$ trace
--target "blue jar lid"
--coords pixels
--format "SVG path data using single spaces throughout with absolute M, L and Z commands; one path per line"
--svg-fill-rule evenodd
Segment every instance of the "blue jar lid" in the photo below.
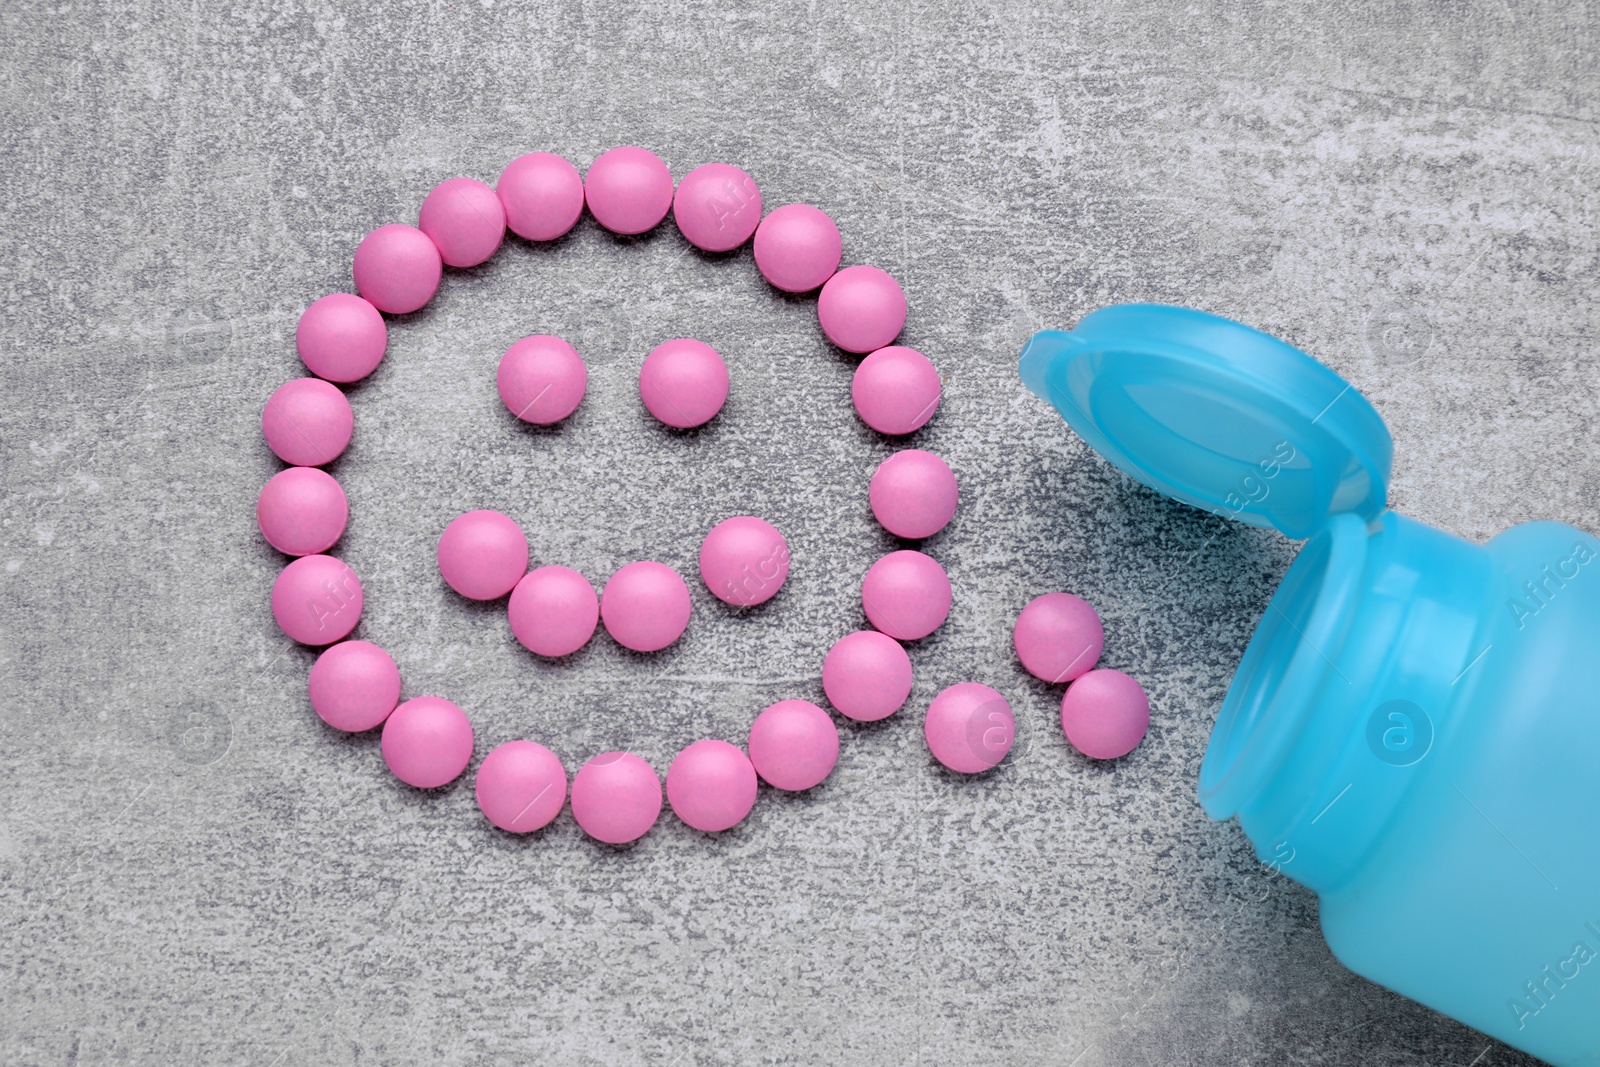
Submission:
M 1191 309 L 1151 303 L 1110 306 L 1089 314 L 1071 331 L 1041 331 L 1031 339 L 1020 357 L 1020 373 L 1031 390 L 1054 405 L 1074 431 L 1105 458 L 1137 481 L 1185 503 L 1252 525 L 1275 528 L 1291 538 L 1310 538 L 1336 514 L 1352 513 L 1370 522 L 1385 510 L 1393 447 L 1387 428 L 1371 404 L 1337 374 L 1301 350 L 1240 323 Z

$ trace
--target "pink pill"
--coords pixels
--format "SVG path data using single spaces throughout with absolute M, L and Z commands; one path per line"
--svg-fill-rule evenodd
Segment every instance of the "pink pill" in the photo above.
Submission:
M 338 482 L 325 472 L 315 467 L 291 467 L 273 476 L 260 492 L 256 509 L 258 524 L 265 539 L 275 548 L 288 555 L 301 556 L 322 553 L 332 546 L 343 533 L 348 517 L 348 501 Z
M 504 169 L 497 182 L 496 191 L 503 205 L 509 229 L 530 241 L 551 241 L 570 231 L 580 216 L 584 203 L 583 182 L 576 168 L 563 157 L 547 152 L 523 154 Z
M 371 729 L 383 723 L 397 705 L 401 691 L 401 678 L 394 660 L 381 648 L 367 641 L 341 641 L 321 653 L 310 671 L 308 686 L 310 701 L 317 715 L 332 728 L 347 732 L 359 732 Z
M 706 832 L 718 832 L 728 829 L 743 820 L 752 809 L 757 795 L 757 777 L 750 760 L 739 748 L 725 741 L 708 739 L 692 743 L 679 753 L 669 768 L 666 780 L 666 794 L 671 807 L 681 820 L 692 828 Z
M 502 244 L 506 227 L 505 209 L 495 191 L 481 181 L 458 176 L 440 183 L 426 197 L 420 209 L 418 228 L 433 241 L 444 264 L 459 268 L 475 266 L 487 261 Z
M 1072 745 L 1087 756 L 1097 759 L 1113 759 L 1128 754 L 1138 745 L 1147 732 L 1150 716 L 1148 698 L 1139 683 L 1125 673 L 1108 668 L 1088 671 L 1070 684 L 1062 700 L 1061 719 L 1064 732 Z
M 470 761 L 474 744 L 473 730 L 466 714 L 450 701 L 435 696 L 421 696 L 401 703 L 385 721 L 381 738 L 381 748 L 384 760 L 393 774 L 408 785 L 423 789 L 441 787 L 459 777 Z
M 528 543 L 521 527 L 504 514 L 490 510 L 477 510 L 463 514 L 449 524 L 438 542 L 437 561 L 444 580 L 460 595 L 476 600 L 494 600 L 509 593 L 527 572 L 529 559 Z
M 936 455 L 918 449 L 908 449 L 893 454 L 881 463 L 870 481 L 869 498 L 871 509 L 882 526 L 895 536 L 911 539 L 929 538 L 944 528 L 954 515 L 958 504 L 958 486 L 954 474 L 946 463 Z
M 599 601 L 590 583 L 577 571 L 561 566 L 544 566 L 531 571 L 520 580 L 512 592 L 508 607 L 510 626 L 517 640 L 530 651 L 542 656 L 557 657 L 568 655 L 578 650 L 592 637 L 599 619 Z
M 753 235 L 761 221 L 762 197 L 751 176 L 739 167 L 723 163 L 709 163 L 693 169 L 679 182 L 673 203 L 674 219 L 683 236 L 696 247 L 709 252 L 725 252 L 740 246 Z
M 849 352 L 860 353 L 871 352 L 891 344 L 903 329 L 907 314 L 907 303 L 901 287 L 890 275 L 875 266 L 856 265 L 837 272 L 826 281 L 818 300 L 818 315 L 823 331 L 832 343 Z
M 1085 601 L 1071 594 L 1059 592 L 1041 595 L 1030 602 L 1019 615 L 1014 630 L 1014 647 L 1023 666 L 1036 677 L 1051 683 L 1070 682 L 1089 672 L 1098 660 L 1104 648 L 1104 633 L 1101 621 L 1094 609 Z
M 749 741 L 750 761 L 761 778 L 777 789 L 798 791 L 812 788 L 826 779 L 836 765 L 840 747 L 838 731 L 830 716 L 816 704 L 791 698 L 769 706 L 757 717 L 750 730 Z
M 841 714 L 855 721 L 879 721 L 891 715 L 905 703 L 913 686 L 912 664 L 904 647 L 890 636 L 876 630 L 865 630 L 846 635 L 833 645 L 824 660 L 822 678 L 828 700 Z
M 360 297 L 343 293 L 334 293 L 315 300 L 301 316 L 296 329 L 297 350 L 306 367 L 315 375 L 332 382 L 347 383 L 365 378 L 377 367 L 386 350 L 387 330 L 382 316 L 374 306 Z
M 279 387 L 268 400 L 262 415 L 262 430 L 269 447 L 284 462 L 298 466 L 322 466 L 335 460 L 349 444 L 353 427 L 353 413 L 347 399 L 338 388 L 318 378 L 293 379 Z
M 600 608 L 601 617 L 608 632 L 619 644 L 638 652 L 653 652 L 669 646 L 679 638 L 686 628 L 691 614 L 691 602 L 687 585 L 675 570 L 657 562 L 641 561 L 625 565 L 613 574 L 602 592 Z
M 918 640 L 930 634 L 940 626 L 948 616 L 952 603 L 951 585 L 942 567 L 930 557 L 918 551 L 902 550 L 887 554 L 870 567 L 862 584 L 862 601 L 867 618 L 876 629 L 900 641 Z
M 925 424 L 936 411 L 941 394 L 941 378 L 930 361 L 920 351 L 902 346 L 891 346 L 875 350 L 858 365 L 852 381 L 852 399 L 858 414 L 871 428 L 887 435 L 901 435 L 911 433 Z
M 972 774 L 988 770 L 1002 761 L 1011 748 L 1015 737 L 1014 715 L 1007 701 L 995 690 L 979 683 L 960 683 L 943 690 L 930 705 L 924 724 L 925 739 L 932 754 L 944 766 L 959 773 Z
M 315 553 L 292 560 L 276 579 L 271 596 L 271 605 L 274 618 L 284 633 L 294 641 L 311 646 L 329 645 L 346 637 L 358 623 L 364 604 L 362 586 L 354 571 L 340 559 Z
M 729 374 L 725 362 L 711 346 L 697 340 L 682 338 L 668 341 L 652 350 L 642 365 L 639 380 L 641 397 L 647 409 L 662 423 L 680 429 L 697 427 L 709 422 L 721 409 L 729 393 Z
M 778 207 L 763 219 L 755 233 L 753 250 L 757 267 L 768 282 L 780 290 L 796 293 L 810 292 L 827 282 L 838 269 L 842 254 L 842 240 L 837 226 L 826 213 L 811 205 L 791 204 Z
M 586 391 L 587 375 L 585 364 L 574 348 L 561 338 L 549 335 L 537 335 L 523 338 L 511 345 L 500 361 L 497 373 L 497 389 L 506 406 L 519 420 L 538 425 L 552 425 L 569 416 L 579 405 Z
M 402 224 L 388 224 L 375 229 L 362 240 L 354 256 L 353 271 L 355 286 L 361 295 L 380 311 L 397 315 L 417 311 L 429 301 L 437 290 L 442 276 L 442 262 L 438 247 L 420 229 Z
M 778 592 L 787 577 L 790 559 L 787 543 L 780 532 L 768 522 L 753 516 L 736 516 L 720 522 L 708 533 L 702 544 L 699 556 L 699 565 L 702 578 L 709 590 L 722 601 L 735 606 L 753 606 L 767 601 Z
M 493 825 L 505 831 L 522 834 L 541 829 L 555 819 L 565 804 L 567 792 L 566 773 L 560 759 L 544 746 L 525 740 L 515 740 L 497 746 L 481 762 L 475 778 L 475 796 L 480 809 Z
M 591 212 L 601 225 L 614 233 L 630 235 L 646 232 L 661 223 L 673 203 L 673 183 L 669 169 L 658 156 L 642 148 L 627 146 L 612 149 L 599 156 L 590 167 L 584 181 L 585 198 Z
M 593 757 L 577 772 L 572 783 L 571 804 L 574 818 L 585 833 L 599 841 L 614 844 L 624 844 L 641 838 L 657 821 L 663 802 L 661 781 L 647 762 L 632 753 L 610 752 Z

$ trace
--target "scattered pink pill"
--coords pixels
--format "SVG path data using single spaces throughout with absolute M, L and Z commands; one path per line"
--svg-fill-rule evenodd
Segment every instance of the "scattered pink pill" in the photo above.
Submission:
M 706 832 L 719 832 L 730 828 L 744 819 L 752 809 L 757 795 L 756 773 L 749 758 L 736 746 L 721 740 L 708 739 L 692 743 L 680 752 L 669 768 L 666 780 L 666 794 L 671 807 L 681 820 L 692 828 Z
M 729 375 L 725 362 L 711 346 L 695 339 L 681 338 L 664 342 L 651 351 L 641 367 L 639 380 L 641 397 L 647 409 L 663 424 L 685 430 L 708 423 L 721 409 L 729 393 Z
M 930 705 L 924 723 L 925 739 L 932 754 L 944 766 L 959 773 L 972 774 L 988 770 L 1002 761 L 1011 748 L 1015 737 L 1015 722 L 1013 712 L 1004 697 L 994 689 L 978 683 L 960 683 L 943 690 Z
M 768 707 L 755 719 L 749 734 L 749 759 L 759 776 L 775 788 L 790 791 L 810 789 L 825 780 L 836 765 L 840 747 L 838 731 L 830 716 L 817 705 L 803 700 L 791 699 L 778 702 Z
M 1041 595 L 1030 602 L 1019 615 L 1014 630 L 1014 647 L 1023 666 L 1036 677 L 1051 683 L 1070 682 L 1089 672 L 1098 660 L 1104 648 L 1104 631 L 1101 621 L 1091 604 L 1071 594 L 1059 592 Z
M 571 791 L 571 805 L 574 817 L 582 830 L 597 840 L 612 844 L 624 844 L 641 838 L 658 820 L 663 801 L 661 781 L 647 762 L 632 753 L 610 752 L 593 757 L 575 774 Z
M 417 788 L 438 788 L 458 778 L 470 762 L 474 744 L 473 730 L 466 714 L 450 701 L 435 696 L 420 696 L 400 704 L 385 720 L 381 738 L 381 750 L 388 768 L 403 782 Z
M 696 247 L 709 252 L 724 252 L 738 247 L 751 238 L 761 221 L 762 200 L 759 190 L 750 175 L 739 167 L 723 163 L 709 163 L 693 169 L 679 182 L 673 203 L 674 219 L 683 236 Z
M 509 593 L 527 572 L 529 557 L 527 540 L 519 525 L 504 514 L 490 510 L 476 510 L 462 515 L 452 521 L 441 536 L 437 550 L 437 559 L 442 577 L 457 593 L 474 600 L 494 600 Z
M 923 426 L 932 416 L 937 408 L 941 394 L 941 378 L 930 361 L 920 351 L 902 346 L 890 346 L 873 351 L 857 366 L 852 383 L 852 399 L 858 414 L 873 429 L 888 435 L 908 434 Z
M 569 416 L 579 405 L 586 391 L 587 371 L 583 360 L 569 343 L 553 335 L 538 335 L 523 338 L 511 345 L 500 361 L 497 373 L 497 390 L 506 407 L 520 420 L 536 425 L 552 425 Z
M 311 669 L 308 684 L 310 702 L 317 715 L 332 728 L 347 732 L 359 732 L 371 729 L 383 723 L 397 705 L 401 691 L 401 678 L 393 657 L 369 641 L 341 641 L 322 652 Z
M 354 257 L 353 272 L 356 288 L 361 295 L 380 311 L 396 314 L 413 312 L 424 306 L 437 291 L 442 275 L 442 260 L 437 246 L 421 230 L 402 224 L 387 224 L 372 231 L 360 243 Z
M 495 191 L 482 182 L 471 178 L 457 177 L 441 182 L 425 198 L 420 210 L 418 228 L 433 241 L 444 264 L 459 268 L 476 266 L 488 260 L 502 243 L 506 227 L 505 209 Z
M 271 596 L 271 605 L 274 618 L 284 633 L 294 641 L 311 646 L 329 645 L 346 637 L 358 623 L 364 603 L 361 583 L 353 570 L 342 560 L 315 553 L 292 560 L 275 580 Z
M 1128 754 L 1140 743 L 1148 729 L 1150 714 L 1148 698 L 1138 682 L 1123 672 L 1110 669 L 1094 669 L 1071 682 L 1062 700 L 1060 720 L 1069 742 L 1082 753 L 1094 759 L 1114 759 Z
M 900 641 L 918 640 L 929 635 L 946 620 L 952 604 L 951 585 L 942 567 L 930 557 L 918 551 L 901 550 L 885 555 L 870 567 L 862 584 L 862 601 L 867 618 L 875 628 Z
M 338 388 L 318 378 L 300 378 L 284 383 L 269 398 L 262 414 L 262 430 L 269 447 L 284 462 L 298 466 L 322 466 L 335 460 L 349 444 L 353 428 L 353 413 L 345 396 Z
M 927 538 L 937 533 L 947 525 L 957 509 L 959 493 L 956 478 L 947 464 L 936 455 L 918 449 L 907 449 L 895 453 L 881 463 L 870 481 L 869 498 L 871 509 L 882 526 L 895 536 L 911 539 Z
M 832 275 L 823 286 L 818 302 L 819 321 L 825 334 L 833 344 L 849 352 L 868 353 L 891 344 L 903 329 L 907 314 L 907 303 L 900 286 L 890 275 L 875 266 L 858 265 L 843 269 Z
M 719 523 L 708 532 L 699 552 L 699 565 L 702 578 L 709 590 L 722 601 L 735 606 L 753 606 L 767 601 L 778 592 L 787 577 L 790 561 L 788 546 L 781 533 L 768 522 L 753 516 L 735 516 Z
M 542 656 L 555 657 L 569 655 L 585 645 L 595 632 L 599 616 L 599 601 L 590 582 L 577 571 L 561 566 L 543 566 L 525 574 L 512 591 L 508 607 L 509 622 L 515 638 L 528 650 Z
M 687 586 L 679 574 L 668 566 L 652 561 L 629 563 L 614 573 L 602 592 L 600 608 L 601 617 L 609 634 L 623 646 L 638 652 L 653 652 L 669 646 L 679 638 L 686 628 L 691 614 L 691 601 Z
M 755 233 L 753 249 L 757 267 L 770 284 L 781 290 L 796 293 L 810 292 L 827 282 L 838 269 L 842 254 L 842 241 L 839 230 L 831 217 L 816 207 L 800 204 L 789 204 L 775 209 L 762 220 Z
M 259 493 L 256 511 L 259 527 L 267 542 L 286 555 L 302 556 L 326 552 L 339 538 L 345 529 L 349 512 L 346 495 L 336 480 L 316 467 L 290 467 L 273 476 Z
M 492 824 L 505 831 L 522 834 L 541 829 L 555 819 L 565 804 L 567 792 L 567 777 L 562 763 L 548 748 L 530 741 L 514 740 L 497 746 L 481 762 L 475 778 L 475 796 L 480 809 Z
M 584 181 L 585 198 L 591 212 L 602 226 L 616 234 L 631 235 L 646 232 L 661 223 L 673 203 L 673 182 L 667 165 L 653 153 L 639 147 L 625 146 L 612 149 L 600 155 L 590 167 Z
M 871 722 L 887 718 L 905 703 L 913 686 L 913 670 L 909 656 L 900 642 L 877 630 L 864 630 L 846 635 L 833 645 L 824 660 L 822 675 L 824 689 L 830 703 L 843 715 L 855 721 Z
M 545 152 L 524 154 L 508 164 L 497 181 L 496 191 L 503 205 L 509 228 L 523 238 L 533 241 L 549 241 L 559 238 L 571 230 L 581 214 L 584 203 L 584 185 L 576 168 L 561 156 Z
M 301 316 L 296 328 L 296 346 L 302 361 L 313 374 L 331 382 L 348 383 L 365 378 L 378 366 L 386 350 L 387 330 L 382 316 L 374 306 L 359 296 L 336 292 L 314 301 Z

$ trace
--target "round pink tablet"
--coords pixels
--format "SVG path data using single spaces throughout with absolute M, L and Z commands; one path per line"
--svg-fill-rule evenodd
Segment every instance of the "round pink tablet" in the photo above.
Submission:
M 718 523 L 705 537 L 699 555 L 699 565 L 702 578 L 709 590 L 722 601 L 735 606 L 753 606 L 767 601 L 778 592 L 787 577 L 790 559 L 787 543 L 780 532 L 768 522 L 753 516 L 736 516 Z
M 332 382 L 349 383 L 365 378 L 377 367 L 386 350 L 387 330 L 381 314 L 372 304 L 358 296 L 336 292 L 314 301 L 301 316 L 296 328 L 296 344 L 299 355 L 308 369 L 317 376 Z
M 873 429 L 888 435 L 901 435 L 913 432 L 929 420 L 937 408 L 941 394 L 941 378 L 930 361 L 920 351 L 902 346 L 891 346 L 875 350 L 858 365 L 852 381 L 852 399 L 858 414 Z
M 542 566 L 528 573 L 518 582 L 511 595 L 508 607 L 510 626 L 517 640 L 530 651 L 542 656 L 557 657 L 571 654 L 586 644 L 595 631 L 599 616 L 599 601 L 590 583 L 577 571 L 561 566 Z
M 870 481 L 869 498 L 871 509 L 882 526 L 895 536 L 911 539 L 929 538 L 944 528 L 955 514 L 959 495 L 957 481 L 949 466 L 938 456 L 918 449 L 908 449 L 893 454 L 881 463 Z
M 756 773 L 749 758 L 737 747 L 725 741 L 708 739 L 692 743 L 679 753 L 669 768 L 666 780 L 666 794 L 671 807 L 681 820 L 694 829 L 709 832 L 726 830 L 743 820 L 752 809 L 757 795 Z
M 612 575 L 601 594 L 600 614 L 608 633 L 623 646 L 639 652 L 653 652 L 669 646 L 679 638 L 686 628 L 691 614 L 691 602 L 687 585 L 674 569 L 653 561 L 641 561 L 625 565 Z
M 608 752 L 591 758 L 575 775 L 571 791 L 571 805 L 574 818 L 585 833 L 599 841 L 614 844 L 624 844 L 641 838 L 654 824 L 659 816 L 663 802 L 661 781 L 647 762 L 632 753 Z
M 951 585 L 942 567 L 930 557 L 918 551 L 902 550 L 887 554 L 870 567 L 862 584 L 862 603 L 868 619 L 875 628 L 900 641 L 918 640 L 930 634 L 940 626 L 948 616 L 952 603 Z
M 791 699 L 778 702 L 766 708 L 755 720 L 749 734 L 749 758 L 759 776 L 773 787 L 788 791 L 806 790 L 820 784 L 831 772 L 837 762 L 840 746 L 838 731 L 830 716 L 817 705 L 803 700 Z
M 1071 683 L 1062 700 L 1061 719 L 1064 732 L 1073 746 L 1086 755 L 1096 759 L 1113 759 L 1128 754 L 1140 743 L 1149 728 L 1150 710 L 1147 696 L 1138 682 L 1123 672 L 1109 669 L 1096 669 L 1088 672 Z
M 523 338 L 510 346 L 500 361 L 497 373 L 497 389 L 506 406 L 519 420 L 538 425 L 551 425 L 564 419 L 576 409 L 586 392 L 587 374 L 585 364 L 574 348 L 561 338 L 549 335 L 537 335 Z
M 353 427 L 353 413 L 347 399 L 338 388 L 318 378 L 300 378 L 284 383 L 269 398 L 262 414 L 262 430 L 269 447 L 284 462 L 298 466 L 322 466 L 335 460 L 349 444 Z
M 753 250 L 757 267 L 769 283 L 781 290 L 797 293 L 809 292 L 824 284 L 838 269 L 842 254 L 842 240 L 837 226 L 826 213 L 811 205 L 791 204 L 776 208 L 762 220 L 755 233 Z
M 311 646 L 329 645 L 346 637 L 358 623 L 364 603 L 361 583 L 353 570 L 342 560 L 315 553 L 292 560 L 275 580 L 271 596 L 271 605 L 274 618 L 284 633 L 294 641 Z
M 584 204 L 583 182 L 576 168 L 563 157 L 546 152 L 524 154 L 508 164 L 497 181 L 496 191 L 504 207 L 508 227 L 522 237 L 534 241 L 550 241 L 565 235 L 577 222 Z
M 514 740 L 497 746 L 483 759 L 476 774 L 475 795 L 480 809 L 493 825 L 505 831 L 522 834 L 538 830 L 553 821 L 564 806 L 567 793 L 567 777 L 562 763 L 548 748 L 530 741 Z
M 401 781 L 418 788 L 435 788 L 453 781 L 465 770 L 472 756 L 474 741 L 473 730 L 466 714 L 450 701 L 435 696 L 421 696 L 401 703 L 385 721 L 381 738 L 381 750 L 387 766 Z
M 291 467 L 276 474 L 266 483 L 258 497 L 256 512 L 259 526 L 268 543 L 287 555 L 302 556 L 324 552 L 338 540 L 345 528 L 349 512 L 347 498 L 337 481 L 325 472 L 315 467 Z
M 1036 677 L 1051 683 L 1070 682 L 1090 671 L 1098 660 L 1104 648 L 1104 630 L 1100 619 L 1091 605 L 1072 594 L 1058 592 L 1041 595 L 1030 602 L 1019 615 L 1014 630 L 1014 647 L 1023 666 Z
M 442 578 L 458 593 L 473 600 L 494 600 L 509 593 L 528 571 L 529 547 L 523 531 L 513 520 L 501 513 L 490 510 L 477 510 L 461 515 L 447 526 L 438 543 L 437 558 Z
M 858 265 L 846 268 L 832 275 L 823 287 L 818 302 L 818 318 L 824 332 L 832 343 L 849 352 L 868 353 L 891 344 L 903 329 L 907 314 L 907 303 L 901 287 L 890 275 L 875 266 Z
M 353 273 L 357 291 L 378 310 L 394 314 L 404 314 L 418 310 L 430 300 L 439 286 L 442 275 L 442 261 L 438 247 L 420 229 L 402 224 L 387 224 L 371 232 L 362 240 L 354 256 Z
M 321 653 L 310 671 L 308 686 L 310 701 L 317 715 L 332 728 L 348 732 L 359 732 L 371 729 L 383 723 L 397 705 L 401 691 L 401 678 L 394 660 L 381 648 L 367 641 L 341 641 Z
M 694 339 L 680 338 L 663 343 L 651 351 L 641 367 L 639 379 L 641 398 L 652 415 L 668 426 L 683 429 L 697 427 L 709 422 L 721 409 L 729 393 L 729 374 L 725 362 L 711 346 Z
M 1015 737 L 1015 722 L 1013 712 L 1004 697 L 994 689 L 978 683 L 960 683 L 943 690 L 930 705 L 924 723 L 925 739 L 934 757 L 947 768 L 960 773 L 973 774 L 988 770 L 1002 761 L 1011 748 Z
M 458 177 L 441 182 L 426 197 L 420 209 L 418 228 L 433 241 L 444 264 L 458 268 L 475 266 L 488 260 L 500 246 L 506 229 L 505 209 L 495 191 L 482 182 L 471 178 Z
M 824 659 L 822 678 L 828 700 L 841 714 L 855 721 L 878 721 L 891 715 L 905 703 L 913 686 L 913 670 L 909 655 L 899 642 L 878 630 L 865 630 L 846 635 L 834 644 Z
M 660 224 L 673 202 L 673 183 L 669 169 L 663 161 L 653 153 L 639 147 L 625 146 L 612 149 L 599 156 L 590 167 L 584 181 L 585 199 L 592 214 L 603 227 L 618 234 L 631 235 L 645 232 Z
M 740 246 L 752 236 L 761 221 L 762 197 L 751 176 L 739 167 L 723 163 L 709 163 L 693 169 L 679 182 L 673 203 L 674 219 L 683 236 L 696 247 L 708 252 L 725 252 Z

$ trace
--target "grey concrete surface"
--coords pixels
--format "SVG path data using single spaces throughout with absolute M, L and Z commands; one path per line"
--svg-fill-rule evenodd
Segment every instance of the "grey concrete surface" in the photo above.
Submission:
M 1158 300 L 1199 306 L 1263 327 L 1320 355 L 1375 401 L 1396 437 L 1394 506 L 1473 540 L 1535 517 L 1600 529 L 1595 281 L 1600 102 L 1595 8 L 1581 4 L 1022 4 L 736 6 L 712 4 L 170 4 L 138 1 L 1 7 L 0 369 L 0 1062 L 22 1064 L 235 1063 L 1518 1064 L 1526 1057 L 1342 970 L 1323 945 L 1313 895 L 1258 866 L 1236 825 L 1209 823 L 1194 800 L 1197 766 L 1232 669 L 1296 546 L 1170 503 L 1116 475 L 1019 385 L 1013 359 L 1027 335 L 1115 301 Z M 930 544 L 957 588 L 950 623 L 914 650 L 918 685 L 905 712 L 872 728 L 847 725 L 837 773 L 808 796 L 763 795 L 745 825 L 708 837 L 667 818 L 635 848 L 596 847 L 566 815 L 530 840 L 495 833 L 477 813 L 469 780 L 423 795 L 387 775 L 374 736 L 337 737 L 310 712 L 303 686 L 314 654 L 283 639 L 267 607 L 280 558 L 259 539 L 251 504 L 277 465 L 258 435 L 263 400 L 299 366 L 292 329 L 310 299 L 349 288 L 349 257 L 364 231 L 414 215 L 431 184 L 459 173 L 491 180 L 519 152 L 552 149 L 583 165 L 620 142 L 650 146 L 680 175 L 706 160 L 744 164 L 771 204 L 815 202 L 841 223 L 848 261 L 880 264 L 904 282 L 912 310 L 905 336 L 948 376 L 943 408 L 914 442 L 949 458 L 965 494 L 959 518 Z M 681 745 L 706 735 L 740 740 L 757 710 L 782 696 L 819 699 L 822 652 L 861 620 L 858 576 L 892 541 L 870 521 L 865 479 L 893 445 L 861 428 L 848 404 L 851 364 L 819 336 L 812 299 L 780 297 L 758 277 L 749 254 L 695 255 L 669 225 L 636 240 L 610 238 L 589 221 L 549 248 L 513 240 L 484 268 L 450 272 L 430 308 L 392 323 L 389 357 L 352 396 L 356 441 L 334 468 L 354 508 L 340 551 L 367 584 L 361 634 L 395 653 L 409 694 L 440 693 L 470 710 L 481 754 L 515 736 L 542 740 L 572 767 L 597 750 L 630 746 L 663 770 Z M 464 604 L 437 579 L 432 545 L 448 518 L 473 506 L 504 509 L 528 529 L 537 561 L 573 565 L 598 582 L 624 561 L 653 556 L 690 573 L 700 533 L 725 514 L 755 510 L 789 532 L 796 567 L 777 601 L 735 616 L 696 587 L 692 628 L 669 652 L 627 656 L 602 634 L 568 663 L 540 663 L 512 642 L 501 606 Z M 1097 603 L 1109 630 L 1105 661 L 1145 682 L 1156 710 L 1148 739 L 1130 758 L 1098 766 L 1069 752 L 1055 722 L 1057 691 L 1026 679 L 1009 652 L 1009 624 L 1031 595 L 1061 587 Z M 976 678 L 1009 694 L 1021 720 L 1017 755 L 993 775 L 958 782 L 929 761 L 918 713 L 942 686 Z M 632 375 L 651 345 L 687 333 L 719 347 L 735 377 L 725 414 L 699 434 L 666 434 L 640 410 Z M 556 432 L 521 429 L 496 400 L 493 366 L 508 342 L 533 331 L 568 336 L 593 368 L 585 406 Z

